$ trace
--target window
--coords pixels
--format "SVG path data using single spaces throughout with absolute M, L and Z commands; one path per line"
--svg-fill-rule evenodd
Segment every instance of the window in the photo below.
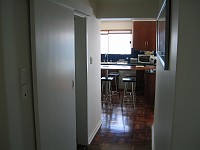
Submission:
M 101 54 L 131 54 L 131 48 L 132 34 L 132 30 L 102 30 L 101 33 Z

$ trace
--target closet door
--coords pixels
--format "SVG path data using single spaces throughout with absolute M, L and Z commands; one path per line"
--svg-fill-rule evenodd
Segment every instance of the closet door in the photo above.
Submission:
M 75 97 L 74 80 L 75 72 L 74 49 L 74 11 L 64 5 L 47 0 L 35 0 L 31 2 L 31 25 L 32 49 L 33 71 L 34 97 L 36 125 L 36 137 L 38 150 L 76 150 L 76 125 L 75 102 Z

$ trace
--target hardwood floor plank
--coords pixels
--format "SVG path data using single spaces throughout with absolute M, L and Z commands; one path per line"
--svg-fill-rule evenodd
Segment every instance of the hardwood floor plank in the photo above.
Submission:
M 102 125 L 98 131 L 90 145 L 85 149 L 90 150 L 151 150 L 151 126 L 153 122 L 153 108 L 147 105 L 144 100 L 144 96 L 137 96 L 136 99 L 136 106 L 135 111 L 132 106 L 124 106 L 122 112 L 122 108 L 120 104 L 120 100 L 114 99 L 115 104 L 112 110 L 103 110 L 102 108 Z

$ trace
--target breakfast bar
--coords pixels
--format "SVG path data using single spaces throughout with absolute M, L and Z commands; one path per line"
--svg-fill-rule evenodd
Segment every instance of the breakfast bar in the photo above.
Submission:
M 147 101 L 151 101 L 152 105 L 153 104 L 155 92 L 155 78 L 156 66 L 154 65 L 140 65 L 142 64 L 136 65 L 111 65 L 107 64 L 105 65 L 101 65 L 101 76 L 109 76 L 107 75 L 111 72 L 118 72 L 120 73 L 119 82 L 120 85 L 118 85 L 119 89 L 124 90 L 123 84 L 124 83 L 120 80 L 128 73 L 126 72 L 133 73 L 135 72 L 136 82 L 136 93 L 140 95 L 141 93 L 143 96 L 143 93 L 146 99 L 147 97 Z M 149 98 L 150 97 L 152 98 Z
M 101 65 L 101 69 L 104 70 L 152 70 L 156 69 L 156 66 L 153 65 L 149 66 L 135 65 L 136 66 L 124 65 Z

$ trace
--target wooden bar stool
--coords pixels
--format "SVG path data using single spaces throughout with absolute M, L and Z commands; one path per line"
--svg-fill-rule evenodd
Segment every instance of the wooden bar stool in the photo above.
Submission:
M 134 110 L 135 108 L 135 92 L 136 82 L 135 78 L 128 77 L 130 78 L 122 78 L 122 80 L 124 83 L 124 95 L 122 100 L 122 104 L 121 105 L 123 110 L 123 106 L 126 105 L 133 105 Z M 131 89 L 128 89 L 128 88 L 129 84 Z
M 111 82 L 113 81 L 114 77 L 101 77 L 101 85 L 102 83 L 101 88 L 101 93 L 102 97 L 101 101 L 102 105 L 102 108 L 111 109 L 112 109 L 112 91 Z M 104 103 L 107 107 L 108 105 L 108 108 L 104 107 Z

